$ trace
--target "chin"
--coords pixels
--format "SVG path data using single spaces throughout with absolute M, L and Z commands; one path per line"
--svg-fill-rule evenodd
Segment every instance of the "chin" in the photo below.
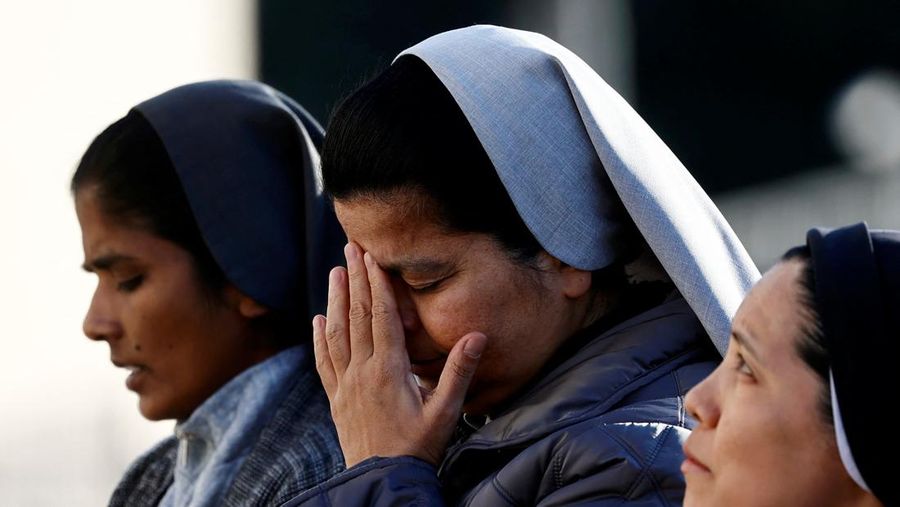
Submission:
M 141 397 L 138 404 L 140 414 L 146 419 L 150 421 L 158 421 L 175 419 L 180 421 L 186 419 L 188 416 L 179 416 L 178 411 L 164 405 L 160 406 L 160 404 L 154 400 L 148 399 Z
M 689 483 L 688 484 L 685 493 L 683 504 L 684 507 L 718 507 L 718 505 L 730 505 L 726 502 L 719 504 L 713 501 L 716 499 L 712 491 L 703 491 L 699 488 L 696 487 L 692 488 Z

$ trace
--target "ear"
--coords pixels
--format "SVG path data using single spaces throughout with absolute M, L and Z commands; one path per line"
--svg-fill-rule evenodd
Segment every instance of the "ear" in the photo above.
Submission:
M 237 309 L 242 316 L 250 319 L 262 316 L 269 312 L 268 307 L 264 306 L 242 292 L 234 286 L 229 284 L 225 289 L 225 293 L 226 299 L 231 307 Z
M 560 271 L 562 278 L 563 293 L 568 297 L 572 299 L 577 299 L 587 294 L 591 287 L 592 279 L 592 272 L 575 268 L 566 264 L 562 264 Z
M 256 318 L 264 315 L 268 313 L 269 309 L 247 296 L 242 295 L 238 305 L 238 309 L 242 316 L 249 318 Z
M 564 295 L 571 299 L 577 299 L 587 294 L 591 287 L 592 279 L 592 272 L 583 270 L 571 266 L 563 262 L 546 252 L 539 254 L 543 257 L 540 262 L 543 269 L 549 270 L 558 273 L 561 288 Z

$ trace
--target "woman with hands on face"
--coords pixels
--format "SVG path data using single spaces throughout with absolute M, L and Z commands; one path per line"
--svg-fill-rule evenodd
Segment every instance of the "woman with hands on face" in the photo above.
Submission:
M 313 321 L 317 367 L 329 400 L 348 470 L 289 502 L 293 505 L 569 505 L 578 503 L 668 505 L 682 501 L 681 443 L 689 431 L 681 396 L 718 364 L 714 343 L 724 344 L 733 311 L 757 275 L 744 250 L 710 201 L 672 154 L 630 107 L 574 54 L 538 34 L 487 26 L 476 26 L 437 35 L 405 51 L 391 67 L 343 101 L 328 127 L 322 158 L 323 181 L 350 242 L 345 249 L 346 267 L 330 271 L 328 311 Z

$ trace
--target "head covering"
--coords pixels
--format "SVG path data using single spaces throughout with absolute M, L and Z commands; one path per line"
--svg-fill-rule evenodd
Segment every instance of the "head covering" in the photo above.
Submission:
M 209 250 L 229 281 L 244 293 L 263 305 L 280 310 L 306 311 L 311 315 L 324 309 L 327 293 L 327 273 L 332 266 L 340 263 L 343 236 L 329 203 L 323 198 L 318 151 L 323 140 L 323 130 L 304 109 L 282 93 L 258 82 L 221 80 L 190 84 L 173 89 L 137 105 L 135 109 L 146 118 L 161 139 L 183 187 L 194 216 Z
M 897 440 L 878 429 L 892 419 L 897 381 L 897 360 L 900 350 L 900 231 L 870 231 L 864 222 L 834 230 L 812 229 L 807 235 L 815 281 L 815 302 L 822 325 L 825 344 L 831 359 L 830 372 L 832 406 L 835 430 L 842 461 L 848 472 L 861 487 L 872 492 L 887 505 L 900 505 L 900 494 L 893 484 L 893 467 L 885 465 L 900 452 Z
M 622 204 L 657 258 L 698 317 L 721 353 L 727 346 L 731 319 L 744 296 L 760 274 L 720 212 L 675 156 L 633 109 L 578 56 L 541 34 L 490 26 L 473 26 L 436 35 L 404 51 L 401 55 L 414 55 L 426 63 L 453 96 L 481 142 L 524 222 L 547 252 L 570 265 L 585 270 L 597 270 L 623 258 L 630 223 L 622 217 Z

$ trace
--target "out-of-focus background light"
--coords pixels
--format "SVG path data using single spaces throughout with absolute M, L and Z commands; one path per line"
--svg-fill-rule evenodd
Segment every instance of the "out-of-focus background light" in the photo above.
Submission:
M 107 346 L 87 341 L 79 332 L 95 279 L 79 270 L 82 257 L 79 232 L 67 186 L 72 170 L 91 139 L 135 103 L 175 86 L 192 81 L 224 77 L 259 78 L 295 97 L 324 123 L 339 98 L 386 65 L 402 49 L 434 33 L 475 23 L 492 23 L 543 32 L 581 55 L 639 111 L 710 193 L 763 270 L 812 226 L 838 226 L 865 219 L 875 227 L 900 228 L 900 30 L 900 5 L 890 1 L 811 0 L 709 3 L 698 0 L 511 0 L 442 2 L 345 0 L 330 3 L 305 0 L 159 0 L 153 3 L 107 0 L 0 2 L 0 324 L 0 505 L 103 505 L 130 460 L 171 431 L 171 423 L 148 423 L 137 414 L 135 396 L 124 389 L 124 374 L 109 365 Z
M 257 71 L 256 3 L 249 0 L 158 0 L 150 2 L 111 0 L 47 0 L 24 2 L 2 0 L 0 4 L 0 243 L 0 460 L 0 506 L 103 505 L 128 463 L 162 436 L 171 432 L 171 423 L 149 423 L 138 415 L 135 396 L 124 388 L 125 372 L 111 366 L 107 345 L 88 341 L 81 333 L 81 322 L 95 283 L 94 277 L 81 271 L 81 239 L 67 184 L 81 154 L 96 134 L 138 102 L 184 82 L 223 77 L 253 77 Z

